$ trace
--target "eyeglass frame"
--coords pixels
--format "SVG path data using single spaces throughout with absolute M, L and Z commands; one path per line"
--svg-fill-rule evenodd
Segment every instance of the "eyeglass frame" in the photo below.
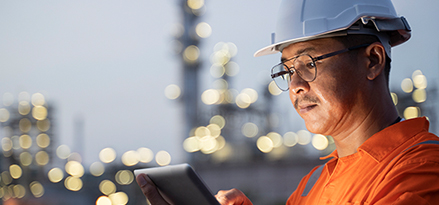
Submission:
M 290 82 L 288 82 L 288 89 L 284 90 L 279 87 L 274 79 L 275 78 L 285 74 L 286 73 L 290 73 L 290 75 L 292 75 L 296 72 L 295 68 L 286 66 L 284 62 L 290 61 L 296 59 L 301 56 L 305 55 L 309 56 L 312 61 L 314 65 L 315 72 L 314 77 L 313 79 L 308 81 L 304 79 L 298 74 L 299 77 L 303 80 L 307 82 L 311 82 L 314 81 L 317 75 L 317 70 L 316 61 L 322 60 L 330 57 L 350 51 L 369 46 L 372 44 L 368 43 L 370 44 L 363 44 L 347 48 L 337 51 L 332 52 L 327 54 L 321 55 L 317 57 L 313 57 L 307 54 L 301 54 L 291 58 L 284 60 L 280 63 L 272 67 L 271 72 L 277 67 L 282 65 L 288 69 L 288 71 L 286 70 L 278 72 L 273 74 L 273 72 L 271 75 L 272 80 L 274 81 L 276 85 L 280 90 L 285 91 L 289 90 L 289 86 Z

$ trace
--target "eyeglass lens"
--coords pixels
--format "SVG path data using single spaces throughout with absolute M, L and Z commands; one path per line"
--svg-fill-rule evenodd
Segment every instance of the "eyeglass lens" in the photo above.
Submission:
M 313 81 L 316 76 L 316 67 L 312 57 L 308 55 L 300 55 L 300 56 L 285 62 L 277 65 L 272 68 L 272 77 L 276 84 L 281 90 L 288 91 L 291 78 L 294 73 L 298 73 L 299 77 L 308 82 Z

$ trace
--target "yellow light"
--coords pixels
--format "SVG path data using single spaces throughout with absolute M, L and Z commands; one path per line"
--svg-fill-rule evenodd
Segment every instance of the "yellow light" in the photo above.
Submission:
M 202 102 L 207 105 L 212 105 L 216 103 L 220 100 L 220 94 L 217 90 L 213 89 L 208 89 L 202 93 L 201 98 Z
M 30 131 L 32 126 L 32 124 L 30 120 L 26 118 L 24 118 L 20 120 L 19 123 L 19 129 L 24 133 L 26 133 Z
M 209 124 L 207 127 L 208 131 L 209 129 L 209 134 L 213 137 L 218 137 L 221 133 L 221 128 L 216 124 Z
M 69 190 L 74 191 L 78 191 L 82 189 L 83 185 L 83 184 L 82 180 L 78 177 L 73 176 L 68 176 L 64 182 L 65 187 Z
M 392 92 L 391 93 L 392 100 L 395 106 L 396 105 L 398 104 L 398 97 L 396 93 Z
M 19 139 L 19 143 L 21 148 L 26 149 L 30 148 L 32 145 L 32 140 L 30 136 L 25 134 L 26 135 L 21 135 Z
M 229 85 L 228 87 L 228 82 L 224 79 L 218 79 L 213 82 L 213 87 L 218 90 L 224 90 L 228 89 Z
M 283 146 L 279 146 L 281 147 L 275 148 L 270 152 L 268 153 L 268 157 L 269 159 L 275 161 L 273 160 L 278 160 L 284 157 L 286 154 L 288 150 L 287 147 Z
M 261 136 L 257 141 L 257 146 L 260 151 L 264 153 L 268 153 L 272 151 L 274 147 L 273 144 L 273 142 L 269 137 L 265 136 Z
M 13 146 L 12 140 L 10 139 L 11 138 L 6 137 L 2 138 L 2 148 L 4 152 L 7 152 L 11 150 Z
M 183 148 L 186 150 L 184 151 L 191 152 L 195 152 L 200 150 L 200 143 L 197 137 L 190 137 L 186 139 L 185 139 L 183 143 Z
M 57 156 L 61 159 L 66 159 L 70 156 L 71 152 L 69 147 L 66 145 L 60 145 L 56 150 L 56 152 Z
M 97 177 L 102 175 L 105 171 L 105 168 L 103 164 L 99 162 L 95 162 L 90 165 L 90 172 L 92 175 Z
M 213 64 L 210 69 L 210 74 L 215 78 L 221 78 L 225 73 L 225 67 L 223 65 L 219 64 Z
M 10 114 L 8 110 L 4 108 L 1 108 L 0 111 L 0 122 L 5 122 L 9 120 L 10 116 Z
M 1 173 L 1 182 L 2 180 L 3 184 L 7 185 L 13 182 L 11 181 L 13 180 L 9 172 L 7 171 L 5 171 Z
M 105 196 L 101 196 L 97 199 L 96 204 L 97 205 L 112 205 L 112 203 L 109 197 Z
M 281 135 L 275 132 L 271 132 L 267 134 L 267 137 L 269 137 L 273 143 L 273 147 L 276 148 L 280 147 L 283 143 L 283 140 Z
M 30 114 L 28 113 L 32 110 L 31 109 L 29 102 L 25 101 L 20 101 L 18 106 L 18 110 L 21 115 L 25 115 Z
M 84 174 L 84 169 L 82 165 L 79 162 L 75 161 L 70 161 L 66 163 L 65 168 L 66 172 L 72 176 L 77 177 L 82 177 Z
M 67 160 L 70 161 L 76 161 L 80 163 L 82 162 L 82 158 L 80 154 L 76 152 L 74 152 L 70 154 Z
M 107 196 L 116 192 L 116 187 L 114 183 L 109 180 L 103 180 L 99 185 L 99 189 L 104 195 L 108 195 Z
M 202 22 L 198 24 L 197 25 L 195 29 L 198 36 L 202 38 L 206 38 L 210 36 L 212 32 L 211 26 L 207 23 L 206 22 Z
M 48 156 L 47 152 L 43 151 L 40 151 L 36 153 L 35 157 L 35 161 L 36 161 L 38 165 L 43 166 L 47 165 L 49 161 L 49 154 Z
M 258 127 L 256 124 L 249 122 L 246 123 L 242 126 L 241 131 L 243 135 L 249 138 L 255 137 L 258 133 L 259 132 Z
M 207 127 L 201 126 L 197 128 L 196 129 L 194 134 L 199 137 L 209 136 L 211 134 L 209 129 Z
M 276 96 L 281 94 L 282 93 L 282 89 L 281 91 L 277 86 L 274 81 L 271 81 L 268 86 L 268 89 L 270 93 L 271 94 Z
M 412 96 L 413 100 L 417 103 L 421 103 L 426 101 L 427 97 L 427 94 L 425 89 L 416 89 L 412 94 Z
M 258 94 L 257 91 L 253 90 L 255 89 L 248 88 L 246 88 L 242 90 L 242 94 L 243 93 L 247 94 L 250 98 L 251 99 L 250 103 L 254 103 L 256 102 L 258 98 Z
M 413 79 L 413 83 L 416 88 L 421 89 L 426 89 L 427 87 L 427 79 L 425 75 L 416 75 Z
M 159 151 L 156 155 L 155 159 L 158 165 L 163 166 L 169 165 L 171 161 L 171 156 L 168 152 L 164 151 Z
M 127 185 L 131 184 L 134 180 L 134 176 L 132 172 L 128 170 L 120 170 L 116 173 L 115 178 L 117 183 L 121 185 Z
M 420 109 L 419 107 L 415 107 L 411 106 L 412 107 L 408 107 L 404 110 L 404 114 L 403 114 L 405 119 L 410 119 L 415 118 L 421 116 Z
M 111 198 L 112 204 L 119 205 L 124 205 L 128 203 L 128 195 L 126 193 L 122 192 L 116 192 L 116 193 L 109 195 L 110 200 Z
M 53 168 L 48 172 L 48 176 L 49 180 L 53 183 L 57 183 L 61 181 L 63 179 L 64 175 L 63 171 L 59 168 Z
M 298 144 L 302 145 L 306 145 L 310 143 L 311 141 L 311 133 L 305 130 L 301 130 L 297 132 L 298 136 Z
M 409 93 L 413 91 L 413 83 L 411 79 L 409 78 L 405 78 L 401 83 L 401 88 L 405 93 Z
M 127 166 L 133 166 L 137 164 L 138 164 L 139 160 L 139 155 L 136 151 L 132 150 L 131 150 L 129 151 L 128 151 L 123 154 L 121 159 L 123 164 Z
M 47 116 L 48 112 L 47 114 L 47 109 L 43 106 L 37 106 L 33 107 L 32 111 L 32 115 L 35 119 L 40 120 L 45 120 Z
M 292 147 L 296 145 L 298 143 L 299 139 L 298 135 L 296 133 L 292 132 L 288 132 L 286 133 L 285 133 L 283 137 L 284 138 L 283 142 L 284 140 L 284 145 L 288 147 Z
M 36 139 L 37 145 L 41 148 L 47 148 L 50 144 L 50 139 L 48 135 L 44 133 L 40 134 L 36 137 Z
M 329 144 L 329 142 L 327 138 L 323 135 L 319 134 L 317 134 L 313 136 L 312 141 L 312 145 L 318 150 L 323 150 L 327 148 Z
M 20 166 L 16 164 L 13 164 L 9 166 L 9 170 L 10 174 L 13 179 L 17 179 L 21 177 L 22 175 L 22 170 Z
M 236 100 L 236 104 L 239 108 L 244 109 L 248 108 L 251 104 L 251 97 L 246 93 L 242 93 L 238 94 L 238 95 L 235 100 Z
M 183 53 L 184 60 L 189 63 L 193 63 L 197 61 L 199 57 L 200 53 L 200 51 L 198 47 L 194 45 L 191 45 L 186 48 Z
M 209 122 L 211 124 L 216 124 L 222 129 L 223 129 L 226 123 L 225 118 L 220 115 L 216 115 L 212 117 Z
M 40 93 L 36 93 L 32 95 L 31 101 L 34 106 L 41 106 L 45 104 L 45 99 L 44 95 L 43 95 Z
M 211 154 L 218 150 L 218 143 L 216 139 L 211 136 L 205 136 L 200 139 L 200 143 L 201 151 L 202 152 L 205 154 Z
M 181 93 L 181 90 L 179 86 L 174 84 L 172 84 L 168 85 L 165 89 L 165 96 L 169 99 L 174 100 L 180 97 Z
M 25 187 L 19 184 L 18 185 L 14 185 L 13 188 L 13 190 L 15 198 L 21 199 L 22 198 L 26 195 L 26 191 Z
M 49 130 L 50 126 L 50 121 L 47 119 L 43 120 L 40 120 L 36 122 L 36 125 L 39 130 L 43 132 L 45 132 Z
M 201 9 L 204 5 L 204 0 L 188 0 L 187 3 L 188 7 L 194 10 L 196 10 Z
M 114 161 L 116 157 L 116 151 L 114 149 L 110 148 L 105 148 L 100 151 L 99 156 L 100 160 L 105 163 L 110 163 Z
M 38 198 L 42 196 L 43 196 L 45 191 L 43 186 L 42 185 L 42 184 L 37 181 L 34 181 L 30 183 L 29 187 L 31 192 L 34 196 L 34 197 Z
M 29 166 L 32 162 L 32 155 L 30 153 L 26 152 L 22 152 L 19 157 L 20 159 L 20 163 L 24 166 Z
M 142 147 L 137 150 L 137 151 L 139 155 L 139 161 L 143 163 L 148 163 L 152 161 L 154 157 L 154 155 L 151 149 Z
M 423 75 L 422 71 L 420 70 L 415 70 L 412 74 L 412 79 L 413 79 L 418 75 Z
M 236 62 L 230 61 L 226 64 L 225 69 L 225 71 L 226 75 L 231 76 L 236 76 L 239 72 L 240 68 L 239 66 Z

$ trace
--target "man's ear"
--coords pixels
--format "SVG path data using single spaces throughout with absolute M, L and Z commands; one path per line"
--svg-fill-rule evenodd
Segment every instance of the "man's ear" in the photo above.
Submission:
M 382 73 L 385 67 L 386 52 L 382 44 L 377 42 L 375 42 L 368 46 L 365 51 L 368 59 L 369 64 L 368 66 L 367 77 L 369 80 L 373 80 L 379 75 Z

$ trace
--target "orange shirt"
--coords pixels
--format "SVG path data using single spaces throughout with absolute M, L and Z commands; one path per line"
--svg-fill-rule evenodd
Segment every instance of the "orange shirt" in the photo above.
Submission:
M 306 176 L 302 180 L 295 191 L 287 201 L 287 205 L 308 204 L 316 205 L 325 204 L 353 204 L 357 205 L 370 204 L 395 204 L 402 205 L 439 204 L 439 138 L 433 134 L 428 132 L 429 122 L 424 118 L 416 118 L 397 123 L 375 134 L 367 140 L 357 149 L 357 153 L 345 157 L 339 158 L 336 151 L 323 159 L 334 157 L 324 165 L 315 168 Z

